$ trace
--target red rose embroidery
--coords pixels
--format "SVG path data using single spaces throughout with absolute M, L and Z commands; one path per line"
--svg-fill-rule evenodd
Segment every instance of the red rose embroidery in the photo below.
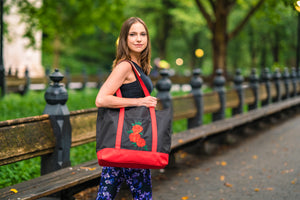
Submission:
M 139 138 L 140 138 L 140 134 L 138 133 L 131 133 L 129 136 L 130 141 L 136 143 Z
M 140 138 L 142 137 L 138 138 L 136 143 L 138 147 L 144 147 L 146 145 L 146 141 L 142 138 Z
M 148 150 L 145 139 L 144 139 L 141 137 L 143 129 L 142 124 L 141 122 L 137 122 L 133 124 L 132 125 L 132 129 L 127 132 L 130 133 L 129 136 L 130 141 L 136 146 L 143 148 L 147 151 L 148 151 Z

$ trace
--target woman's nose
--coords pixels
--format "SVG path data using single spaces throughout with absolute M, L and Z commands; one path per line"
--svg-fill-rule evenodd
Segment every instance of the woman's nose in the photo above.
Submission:
M 141 41 L 141 35 L 138 34 L 137 37 L 137 41 Z

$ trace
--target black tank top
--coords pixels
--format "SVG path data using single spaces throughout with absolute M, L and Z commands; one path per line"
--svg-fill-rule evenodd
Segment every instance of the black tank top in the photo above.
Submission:
M 122 95 L 122 97 L 127 98 L 136 98 L 145 97 L 144 93 L 140 84 L 138 80 L 135 81 L 127 84 L 123 84 L 120 88 Z M 150 77 L 145 74 L 140 66 L 134 62 L 132 62 L 135 66 L 136 70 L 137 69 L 141 76 L 140 76 L 148 90 L 150 95 L 153 89 L 153 85 L 151 80 Z

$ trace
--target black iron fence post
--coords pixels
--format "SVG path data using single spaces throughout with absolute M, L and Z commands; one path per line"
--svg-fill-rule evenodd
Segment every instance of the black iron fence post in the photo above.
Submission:
M 292 95 L 290 96 L 294 97 L 297 96 L 297 75 L 296 68 L 293 67 L 291 71 L 291 78 L 293 89 Z
M 285 94 L 283 98 L 284 99 L 288 99 L 290 96 L 289 86 L 290 82 L 290 75 L 288 69 L 289 68 L 285 68 L 282 76 L 283 76 L 284 85 L 285 89 Z
M 274 73 L 273 76 L 273 80 L 275 85 L 276 91 L 276 95 L 273 99 L 272 97 L 272 102 L 277 102 L 281 101 L 281 89 L 280 85 L 281 81 L 281 74 L 279 68 L 276 68 Z
M 298 86 L 300 88 L 300 67 L 298 67 L 297 72 Z M 298 95 L 300 95 L 300 90 L 299 90 L 297 94 Z
M 69 67 L 66 67 L 65 72 L 65 76 L 66 84 L 65 85 L 66 89 L 69 89 L 70 88 L 71 78 L 70 71 Z
M 82 71 L 82 76 L 83 80 L 81 90 L 84 90 L 86 87 L 88 80 L 88 76 L 86 70 L 86 68 L 83 68 Z
M 270 104 L 271 102 L 271 85 L 270 81 L 271 79 L 271 75 L 268 68 L 265 68 L 262 74 L 261 78 L 262 82 L 264 85 L 266 89 L 267 95 L 267 99 L 262 101 L 262 106 L 265 106 Z
M 67 91 L 63 85 L 59 83 L 64 77 L 57 68 L 55 72 L 50 75 L 50 79 L 54 82 L 47 89 L 45 93 L 45 99 L 47 103 L 44 110 L 43 114 L 49 114 L 49 116 L 53 129 L 56 139 L 56 145 L 53 153 L 43 156 L 41 160 L 41 175 L 43 175 L 57 170 L 71 165 L 70 158 L 71 134 L 70 113 L 66 104 L 68 99 L 68 95 Z
M 218 93 L 220 105 L 220 110 L 212 114 L 212 118 L 214 122 L 215 121 L 220 120 L 225 118 L 226 100 L 226 94 L 225 83 L 226 81 L 223 75 L 223 70 L 221 69 L 217 69 L 216 74 L 216 76 L 214 80 L 213 81 L 214 91 L 216 91 Z
M 161 79 L 157 81 L 156 86 L 157 91 L 158 89 L 157 98 L 161 100 L 163 107 L 163 108 L 167 108 L 172 107 L 172 98 L 170 92 L 172 84 L 170 79 L 169 78 L 169 73 L 167 69 L 164 69 L 160 71 L 160 75 L 163 77 Z
M 173 110 L 171 93 L 170 93 L 172 85 L 172 83 L 170 79 L 169 78 L 169 71 L 166 69 L 164 69 L 160 71 L 161 79 L 157 81 L 156 86 L 157 92 L 158 90 L 156 97 L 161 101 L 163 108 L 170 108 Z M 171 153 L 169 156 L 169 162 L 168 167 L 174 167 L 176 162 L 176 161 L 174 153 Z M 173 111 L 172 112 L 173 114 Z
M 23 91 L 22 95 L 24 95 L 29 91 L 31 82 L 31 79 L 30 79 L 28 67 L 26 67 L 25 72 L 25 77 L 26 81 Z
M 251 71 L 251 74 L 249 78 L 249 82 L 250 82 L 249 86 L 252 90 L 254 96 L 254 100 L 253 104 L 249 104 L 248 109 L 249 110 L 253 110 L 257 108 L 258 107 L 259 97 L 259 91 L 258 93 L 259 85 L 259 79 L 257 73 L 256 75 L 256 70 L 254 67 Z
M 236 72 L 234 79 L 234 88 L 236 91 L 238 95 L 239 100 L 239 104 L 238 107 L 234 108 L 233 109 L 232 114 L 235 115 L 243 113 L 244 99 L 244 90 L 243 86 L 244 78 L 241 74 L 241 70 L 239 69 L 237 69 Z
M 192 88 L 191 92 L 193 95 L 195 102 L 196 107 L 197 109 L 197 113 L 195 117 L 191 118 L 188 119 L 188 129 L 202 125 L 203 121 L 203 95 L 201 89 L 203 82 L 202 78 L 200 77 L 201 73 L 201 70 L 199 69 L 194 69 L 193 71 L 193 75 L 190 82 Z

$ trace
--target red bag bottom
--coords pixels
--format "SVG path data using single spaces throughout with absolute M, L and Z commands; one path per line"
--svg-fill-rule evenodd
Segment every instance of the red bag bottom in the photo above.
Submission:
M 142 151 L 123 149 L 106 148 L 97 152 L 98 162 L 100 166 L 119 167 L 126 168 L 130 168 L 153 169 L 161 169 L 165 167 L 168 163 L 169 157 L 170 156 L 166 153 Z

